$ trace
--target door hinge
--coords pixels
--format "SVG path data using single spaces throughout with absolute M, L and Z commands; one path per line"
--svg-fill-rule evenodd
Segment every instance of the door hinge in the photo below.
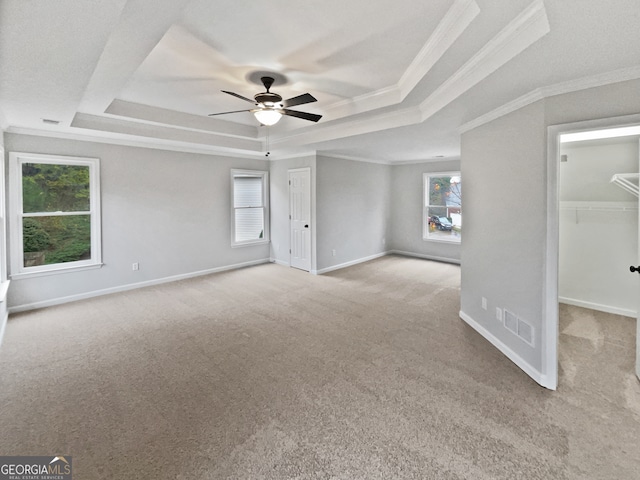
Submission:
M 292 218 L 292 217 L 290 214 L 289 217 L 290 221 Z
M 289 180 L 289 185 L 291 185 L 291 180 Z
M 289 251 L 290 255 L 292 252 L 290 248 Z

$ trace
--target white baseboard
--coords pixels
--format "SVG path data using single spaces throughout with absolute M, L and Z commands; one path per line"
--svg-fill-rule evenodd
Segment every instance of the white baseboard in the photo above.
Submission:
M 7 310 L 3 308 L 4 312 L 4 315 L 2 315 L 2 319 L 0 321 L 0 348 L 1 348 L 4 335 L 6 326 L 8 319 L 9 314 Z
M 9 313 L 7 307 L 7 302 L 6 304 L 8 290 L 10 282 L 11 281 L 7 280 L 0 283 L 0 347 L 1 347 L 4 335 Z
M 271 257 L 270 262 L 273 263 L 283 266 L 290 267 L 290 263 L 285 261 L 273 258 L 272 259 Z
M 440 262 L 449 263 L 460 265 L 460 260 L 452 258 L 435 256 L 431 255 L 411 252 L 399 250 L 392 250 L 387 253 L 393 254 L 424 259 L 436 261 Z
M 347 262 L 340 264 L 328 267 L 323 269 L 310 271 L 313 274 L 319 274 L 319 275 L 344 268 L 352 266 L 357 264 L 362 263 L 385 256 L 391 252 L 382 252 L 377 254 Z
M 257 265 L 266 263 L 270 263 L 270 259 L 263 259 L 198 271 L 130 284 L 68 296 L 37 302 L 15 306 L 9 308 L 9 313 L 14 313 L 52 306 L 99 296 L 131 290 L 166 283 L 182 280 L 205 275 Z
M 565 297 L 559 297 L 558 299 L 559 303 L 586 308 L 599 311 L 628 317 L 637 318 L 638 314 L 636 310 L 620 308 L 614 306 L 606 305 Z
M 428 255 L 398 250 L 390 250 L 384 252 L 336 265 L 318 270 L 313 270 L 309 273 L 316 274 L 322 274 L 348 267 L 388 255 L 394 254 L 399 255 L 435 261 L 460 265 L 460 260 L 451 258 Z
M 533 367 L 515 352 L 480 324 L 462 311 L 460 311 L 459 314 L 460 318 L 464 321 L 499 350 L 514 363 L 535 381 L 542 386 L 555 391 L 555 385 L 551 385 L 547 376 Z

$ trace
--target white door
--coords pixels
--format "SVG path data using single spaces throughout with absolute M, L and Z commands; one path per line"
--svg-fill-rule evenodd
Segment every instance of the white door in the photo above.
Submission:
M 289 170 L 290 225 L 290 243 L 291 247 L 290 254 L 290 263 L 292 267 L 308 271 L 311 269 L 311 176 L 310 167 L 301 169 Z

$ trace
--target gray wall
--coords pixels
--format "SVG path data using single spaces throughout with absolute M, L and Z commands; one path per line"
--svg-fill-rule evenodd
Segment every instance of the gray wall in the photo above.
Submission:
M 100 269 L 18 279 L 11 283 L 8 305 L 15 309 L 31 308 L 147 284 L 232 266 L 271 260 L 283 264 L 289 264 L 288 169 L 310 167 L 312 176 L 312 272 L 325 271 L 376 256 L 392 250 L 457 260 L 459 246 L 424 242 L 421 233 L 422 175 L 425 171 L 458 170 L 459 162 L 397 167 L 311 155 L 305 157 L 267 162 L 261 160 L 239 159 L 16 134 L 5 134 L 6 150 L 57 155 L 97 157 L 101 159 L 102 245 L 104 266 Z M 271 245 L 230 248 L 230 168 L 270 170 Z M 131 266 L 136 261 L 141 270 L 133 272 Z
M 465 234 L 461 252 L 462 274 L 461 311 L 499 340 L 536 370 L 542 373 L 541 326 L 544 320 L 545 298 L 543 279 L 546 259 L 545 238 L 547 233 L 546 198 L 547 181 L 556 174 L 547 172 L 547 126 L 640 113 L 640 81 L 629 81 L 548 98 L 481 126 L 462 135 L 461 168 L 465 184 Z M 495 318 L 495 306 L 508 308 L 528 321 L 535 327 L 537 340 L 534 349 L 504 329 Z M 488 311 L 481 309 L 481 296 L 488 298 Z
M 464 181 L 464 234 L 461 252 L 462 273 L 461 310 L 536 369 L 541 370 L 541 353 L 540 342 L 533 348 L 504 328 L 495 315 L 496 308 L 506 308 L 534 326 L 538 338 L 540 333 L 543 307 L 542 292 L 546 219 L 546 146 L 544 120 L 544 102 L 538 102 L 466 133 L 462 137 L 462 177 Z M 487 298 L 487 310 L 482 309 L 481 297 Z
M 312 239 L 311 252 L 311 270 L 316 269 L 316 177 L 316 157 L 314 155 L 300 158 L 271 161 L 270 166 L 271 244 L 271 260 L 284 265 L 290 265 L 290 236 L 288 170 L 297 168 L 310 167 L 311 175 L 311 235 Z
M 423 173 L 431 173 L 455 171 L 460 171 L 460 160 L 435 162 L 392 166 L 391 180 L 391 200 L 390 245 L 393 250 L 405 252 L 430 258 L 455 262 L 460 262 L 460 244 L 456 244 L 423 240 Z M 467 226 L 463 224 L 463 230 Z M 463 232 L 463 242 L 465 237 Z
M 238 248 L 230 248 L 230 168 L 269 170 L 268 162 L 257 160 L 231 159 L 212 156 L 12 134 L 5 134 L 6 152 L 16 151 L 76 156 L 97 157 L 101 159 L 102 241 L 104 267 L 99 269 L 13 280 L 9 292 L 9 307 L 22 306 L 119 287 L 223 267 L 269 259 L 269 245 L 250 246 Z M 140 271 L 132 271 L 132 262 L 139 262 Z
M 318 156 L 317 161 L 317 250 L 317 270 L 321 271 L 340 265 L 383 253 L 388 250 L 390 217 L 391 179 L 391 166 Z M 336 256 L 331 254 L 335 248 Z

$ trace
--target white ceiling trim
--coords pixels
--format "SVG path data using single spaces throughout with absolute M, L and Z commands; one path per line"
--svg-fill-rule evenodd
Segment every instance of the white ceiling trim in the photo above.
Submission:
M 480 8 L 474 0 L 457 0 L 445 15 L 425 45 L 421 50 L 398 82 L 397 87 L 400 91 L 402 100 L 406 97 L 425 76 L 450 47 L 458 39 L 480 12 Z
M 104 112 L 121 91 L 142 62 L 162 38 L 170 27 L 181 14 L 189 0 L 129 0 L 126 5 L 117 26 L 111 34 L 78 108 L 77 112 L 100 114 Z M 153 15 L 148 14 L 153 11 Z
M 225 121 L 216 118 L 206 117 L 130 102 L 115 99 L 107 109 L 105 113 L 112 115 L 146 122 L 161 125 L 171 125 L 177 128 L 188 130 L 195 130 L 205 132 L 211 132 L 219 135 L 258 139 L 258 127 L 254 126 Z
M 400 110 L 394 111 L 381 114 L 361 120 L 341 123 L 319 125 L 308 127 L 303 131 L 296 132 L 282 136 L 273 136 L 271 140 L 271 145 L 278 145 L 283 147 L 305 145 L 319 142 L 326 141 L 379 131 L 394 128 L 416 124 L 422 121 L 420 108 L 415 106 Z
M 454 157 L 432 158 L 417 160 L 409 160 L 392 162 L 392 165 L 410 165 L 427 163 L 430 164 L 435 164 L 451 162 L 460 162 L 460 156 L 456 156 Z
M 273 140 L 271 144 L 286 145 L 297 145 L 313 143 L 411 125 L 424 122 L 519 54 L 548 33 L 550 29 L 543 0 L 536 0 L 495 36 L 446 81 L 442 84 L 418 106 L 357 120 L 346 121 L 336 124 L 325 124 L 308 127 L 304 130 L 282 135 Z
M 229 137 L 203 132 L 183 130 L 137 122 L 129 122 L 102 116 L 79 113 L 75 117 L 70 127 L 93 130 L 165 140 L 192 144 L 205 145 L 223 151 L 235 151 L 239 154 L 263 153 L 263 142 L 254 139 Z
M 336 120 L 344 117 L 390 106 L 401 103 L 406 97 L 427 74 L 435 64 L 461 35 L 481 11 L 475 0 L 456 0 L 447 12 L 425 44 L 396 84 L 365 94 L 327 106 L 324 110 L 325 120 Z
M 536 0 L 485 45 L 451 77 L 419 105 L 377 115 L 368 118 L 341 122 L 330 122 L 299 129 L 277 136 L 272 136 L 271 144 L 283 148 L 305 147 L 314 143 L 422 123 L 517 55 L 548 32 L 549 26 L 543 1 Z M 78 112 L 70 126 L 77 128 L 103 132 L 107 134 L 140 136 L 149 139 L 144 143 L 155 141 L 178 148 L 180 144 L 213 152 L 243 156 L 263 155 L 264 151 L 263 139 L 257 139 L 257 127 L 238 126 L 221 121 L 223 130 L 214 132 L 206 120 L 216 120 L 117 100 L 110 99 L 108 113 L 135 119 L 130 121 L 115 117 Z M 408 85 L 416 81 L 421 72 L 426 73 L 454 40 L 444 38 L 451 34 L 457 38 L 473 19 L 479 10 L 474 0 L 458 0 L 447 14 L 432 36 L 433 41 L 425 46 L 412 65 L 403 81 Z M 114 82 L 122 82 L 122 75 L 118 74 Z M 400 86 L 394 88 L 400 96 Z
M 317 151 L 317 156 L 320 156 L 329 158 L 360 162 L 387 165 L 392 165 L 394 162 L 378 159 L 373 159 L 364 157 L 345 155 L 330 153 L 324 153 L 321 151 Z
M 504 65 L 549 32 L 550 28 L 543 1 L 536 0 L 484 46 L 454 74 L 444 82 L 420 105 L 423 121 L 429 118 L 474 86 Z
M 203 146 L 191 145 L 184 143 L 161 139 L 146 140 L 136 136 L 123 134 L 115 134 L 111 132 L 95 131 L 91 134 L 83 133 L 77 133 L 43 130 L 21 127 L 9 127 L 5 133 L 79 141 L 141 148 L 189 153 L 249 159 L 247 158 L 269 161 L 262 152 L 256 155 L 250 155 L 245 152 L 240 152 Z
M 631 80 L 640 79 L 640 66 L 630 67 L 631 68 L 622 69 L 560 83 L 536 89 L 481 116 L 462 125 L 459 129 L 460 134 L 465 133 L 476 128 L 545 98 L 554 96 Z

